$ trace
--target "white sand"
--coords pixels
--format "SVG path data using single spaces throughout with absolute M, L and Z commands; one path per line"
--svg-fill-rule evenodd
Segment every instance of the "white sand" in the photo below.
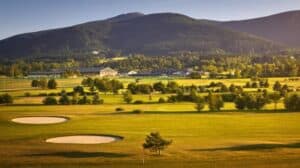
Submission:
M 20 118 L 16 118 L 11 120 L 14 122 L 24 124 L 50 124 L 61 123 L 67 121 L 67 119 L 62 117 L 24 117 Z
M 78 144 L 96 144 L 109 143 L 120 140 L 120 138 L 107 136 L 88 135 L 87 135 L 78 135 L 74 136 L 67 136 L 52 138 L 46 140 L 46 142 L 51 143 L 61 143 Z

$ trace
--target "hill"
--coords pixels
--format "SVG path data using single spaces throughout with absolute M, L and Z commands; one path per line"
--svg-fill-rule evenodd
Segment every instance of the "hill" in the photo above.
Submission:
M 224 27 L 234 30 L 238 31 L 245 32 L 258 36 L 283 44 L 287 45 L 291 47 L 295 47 L 300 48 L 300 11 L 290 11 L 292 12 L 287 12 L 269 16 L 265 17 L 247 20 L 237 21 L 225 22 L 219 23 Z
M 265 53 L 281 49 L 282 47 L 272 42 L 249 34 L 227 29 L 217 24 L 212 24 L 207 21 L 194 19 L 183 15 L 171 13 L 166 13 L 145 15 L 138 13 L 132 14 L 127 14 L 104 20 L 86 23 L 65 28 L 23 34 L 8 38 L 0 41 L 0 57 L 11 58 L 17 58 L 44 57 L 48 58 L 73 57 L 77 56 L 82 57 L 92 53 L 96 50 L 106 54 L 111 52 L 120 51 L 126 54 L 135 53 L 139 53 L 147 55 L 165 55 L 176 52 L 189 51 L 197 51 L 205 54 L 210 53 L 222 52 L 231 53 Z

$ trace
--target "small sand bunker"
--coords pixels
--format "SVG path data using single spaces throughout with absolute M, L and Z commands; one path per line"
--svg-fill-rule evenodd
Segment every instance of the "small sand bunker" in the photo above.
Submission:
M 109 143 L 121 140 L 123 138 L 111 136 L 93 135 L 75 135 L 73 136 L 67 136 L 52 138 L 46 140 L 46 142 L 51 143 L 62 143 L 67 144 L 65 143 L 72 144 L 98 144 Z
M 67 120 L 67 118 L 61 117 L 24 117 L 20 118 L 16 118 L 11 120 L 14 122 L 24 124 L 52 124 L 66 122 Z

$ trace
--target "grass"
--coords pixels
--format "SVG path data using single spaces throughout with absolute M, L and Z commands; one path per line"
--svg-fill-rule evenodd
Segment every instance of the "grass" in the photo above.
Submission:
M 225 103 L 224 112 L 209 112 L 207 106 L 202 113 L 195 112 L 194 103 L 168 103 L 160 104 L 154 103 L 161 97 L 166 97 L 170 95 L 152 94 L 152 100 L 149 100 L 149 95 L 134 95 L 132 99 L 145 101 L 147 104 L 125 104 L 122 99 L 122 95 L 100 94 L 106 104 L 99 105 L 45 106 L 41 104 L 43 97 L 37 95 L 41 93 L 59 92 L 62 88 L 70 90 L 81 82 L 82 78 L 72 79 L 58 79 L 60 88 L 54 90 L 30 89 L 30 80 L 22 79 L 0 78 L 0 91 L 15 96 L 15 104 L 8 106 L 0 106 L 0 167 L 61 168 L 103 167 L 112 168 L 118 167 L 125 168 L 137 167 L 156 168 L 171 167 L 177 168 L 188 167 L 222 167 L 226 168 L 237 167 L 273 167 L 277 168 L 286 167 L 300 167 L 300 136 L 299 132 L 300 124 L 300 113 L 283 111 L 283 102 L 278 103 L 278 112 L 273 111 L 273 103 L 264 107 L 264 111 L 252 111 L 238 112 L 235 108 L 233 103 Z M 45 143 L 46 138 L 76 134 L 107 134 L 125 137 L 122 141 L 107 144 L 93 145 L 53 144 Z M 173 140 L 173 144 L 159 157 L 143 150 L 141 146 L 146 135 L 154 131 L 159 131 L 163 137 Z M 24 116 L 64 116 L 70 118 L 68 122 L 50 125 L 24 125 L 11 122 L 11 119 Z M 203 80 L 175 79 L 181 85 L 199 84 L 204 85 L 213 81 L 208 79 Z M 300 83 L 288 81 L 284 78 L 269 78 L 271 86 L 276 80 L 298 88 Z M 219 80 L 228 85 L 232 84 L 243 85 L 250 79 L 227 79 L 229 80 Z M 152 83 L 160 80 L 166 82 L 174 79 L 150 78 L 142 78 L 139 83 Z M 124 83 L 134 82 L 135 78 L 121 78 Z M 143 110 L 143 114 L 135 114 L 130 112 L 137 109 Z M 125 112 L 114 112 L 117 107 L 123 108 Z M 31 97 L 25 97 L 24 92 L 30 92 Z
M 147 167 L 163 167 L 169 164 L 175 167 L 197 166 L 210 167 L 214 164 L 218 165 L 244 167 L 246 162 L 249 167 L 263 166 L 281 167 L 279 163 L 291 166 L 300 164 L 299 155 L 300 150 L 298 144 L 300 140 L 299 130 L 300 126 L 300 113 L 277 113 L 241 113 L 237 112 L 215 113 L 177 113 L 168 113 L 162 116 L 159 111 L 155 113 L 148 112 L 141 114 L 113 113 L 113 105 L 98 106 L 1 106 L 0 127 L 1 132 L 0 143 L 0 164 L 9 167 L 15 167 L 19 165 L 31 167 L 60 167 L 75 165 L 96 166 L 114 167 L 121 164 L 125 167 L 137 166 L 142 163 L 142 158 L 145 157 Z M 44 142 L 47 138 L 69 134 L 109 134 L 123 136 L 125 140 L 109 144 L 95 145 L 82 145 L 48 144 Z M 164 152 L 162 157 L 154 156 L 148 152 L 144 155 L 141 146 L 146 135 L 153 131 L 158 131 L 165 137 L 174 141 L 170 148 Z M 37 116 L 65 116 L 71 118 L 68 122 L 54 125 L 36 126 L 16 124 L 9 121 L 13 118 L 23 116 Z M 271 163 L 264 159 L 275 161 Z M 284 162 L 288 159 L 294 162 Z M 257 156 L 264 156 L 258 160 Z M 179 162 L 177 166 L 173 163 Z

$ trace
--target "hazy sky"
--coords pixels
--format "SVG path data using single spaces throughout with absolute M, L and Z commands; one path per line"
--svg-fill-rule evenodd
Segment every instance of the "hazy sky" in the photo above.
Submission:
M 21 33 L 68 26 L 84 22 L 95 20 L 99 20 L 117 15 L 119 14 L 131 12 L 141 12 L 147 14 L 161 12 L 172 12 L 181 13 L 192 17 L 201 19 L 228 20 L 236 20 L 263 16 L 290 10 L 296 10 L 300 9 L 300 0 L 0 0 L 0 39 Z

